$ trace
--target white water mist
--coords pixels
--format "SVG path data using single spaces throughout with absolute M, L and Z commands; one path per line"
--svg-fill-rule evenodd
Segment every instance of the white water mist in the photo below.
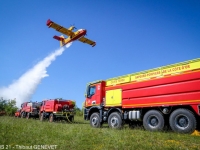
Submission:
M 17 107 L 20 107 L 21 103 L 25 102 L 26 101 L 30 101 L 32 96 L 42 79 L 50 75 L 47 74 L 47 67 L 49 67 L 52 62 L 53 61 L 55 60 L 57 56 L 61 55 L 65 49 L 66 48 L 62 47 L 61 48 L 57 50 L 43 59 L 43 60 L 39 62 L 34 66 L 22 75 L 20 78 L 10 85 L 9 86 L 0 88 L 0 97 L 2 97 L 5 99 L 16 99 L 16 103 Z M 71 46 L 71 43 L 70 43 L 66 45 L 67 48 Z

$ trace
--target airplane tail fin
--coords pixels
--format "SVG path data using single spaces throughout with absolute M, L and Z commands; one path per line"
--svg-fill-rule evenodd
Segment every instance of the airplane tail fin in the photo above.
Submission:
M 54 36 L 53 38 L 59 41 L 60 41 L 60 46 L 61 48 L 64 44 L 64 41 L 65 39 L 63 35 L 59 36 Z

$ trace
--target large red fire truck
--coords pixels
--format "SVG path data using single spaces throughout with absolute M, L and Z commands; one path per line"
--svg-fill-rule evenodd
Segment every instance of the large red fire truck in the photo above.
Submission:
M 25 118 L 25 116 L 28 120 L 30 117 L 37 118 L 39 117 L 39 111 L 41 103 L 39 102 L 23 102 L 25 103 L 21 104 L 20 114 L 21 118 Z
M 163 130 L 164 126 L 168 124 L 173 131 L 181 133 L 191 133 L 200 126 L 200 58 L 196 59 L 174 64 L 143 71 L 114 78 L 92 82 L 87 85 L 86 94 L 84 113 L 84 120 L 90 120 L 91 127 L 100 127 L 103 123 L 107 122 L 110 128 L 121 128 L 125 122 L 130 124 L 131 126 L 138 122 L 142 123 L 145 129 L 150 131 Z
M 74 115 L 75 111 L 74 109 L 75 105 L 75 101 L 71 100 L 65 100 L 61 98 L 56 98 L 58 99 L 53 99 L 43 100 L 41 105 L 39 115 L 40 113 L 40 121 L 43 121 L 45 119 L 49 119 L 50 122 L 52 122 L 56 120 L 57 119 L 63 119 L 67 120 L 71 122 L 74 120 Z

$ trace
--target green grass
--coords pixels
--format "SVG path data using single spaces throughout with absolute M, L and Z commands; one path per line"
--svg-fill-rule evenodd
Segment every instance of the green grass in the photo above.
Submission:
M 167 149 L 171 150 L 176 149 L 193 149 L 200 150 L 200 136 L 196 136 L 184 134 L 179 134 L 171 132 L 150 132 L 146 131 L 141 128 L 137 129 L 131 129 L 126 126 L 122 130 L 117 130 L 109 129 L 107 123 L 101 128 L 98 129 L 90 127 L 89 121 L 83 121 L 82 117 L 75 116 L 75 123 L 72 124 L 64 122 L 59 122 L 51 123 L 47 121 L 43 122 L 33 119 L 28 120 L 19 118 L 9 117 L 0 117 L 0 145 L 12 145 L 10 146 L 21 145 L 27 146 L 36 145 L 58 145 L 56 149 L 63 150 L 88 150 L 92 149 L 97 150 L 106 150 L 122 149 L 126 150 L 130 149 L 141 150 L 159 150 Z

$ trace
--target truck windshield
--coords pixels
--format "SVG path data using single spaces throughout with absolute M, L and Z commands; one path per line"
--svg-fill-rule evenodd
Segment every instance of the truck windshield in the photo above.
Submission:
M 90 86 L 88 92 L 87 97 L 90 97 L 95 94 L 96 88 L 95 86 Z
M 37 103 L 39 102 L 33 102 L 32 107 L 37 107 L 41 106 L 41 102 Z

